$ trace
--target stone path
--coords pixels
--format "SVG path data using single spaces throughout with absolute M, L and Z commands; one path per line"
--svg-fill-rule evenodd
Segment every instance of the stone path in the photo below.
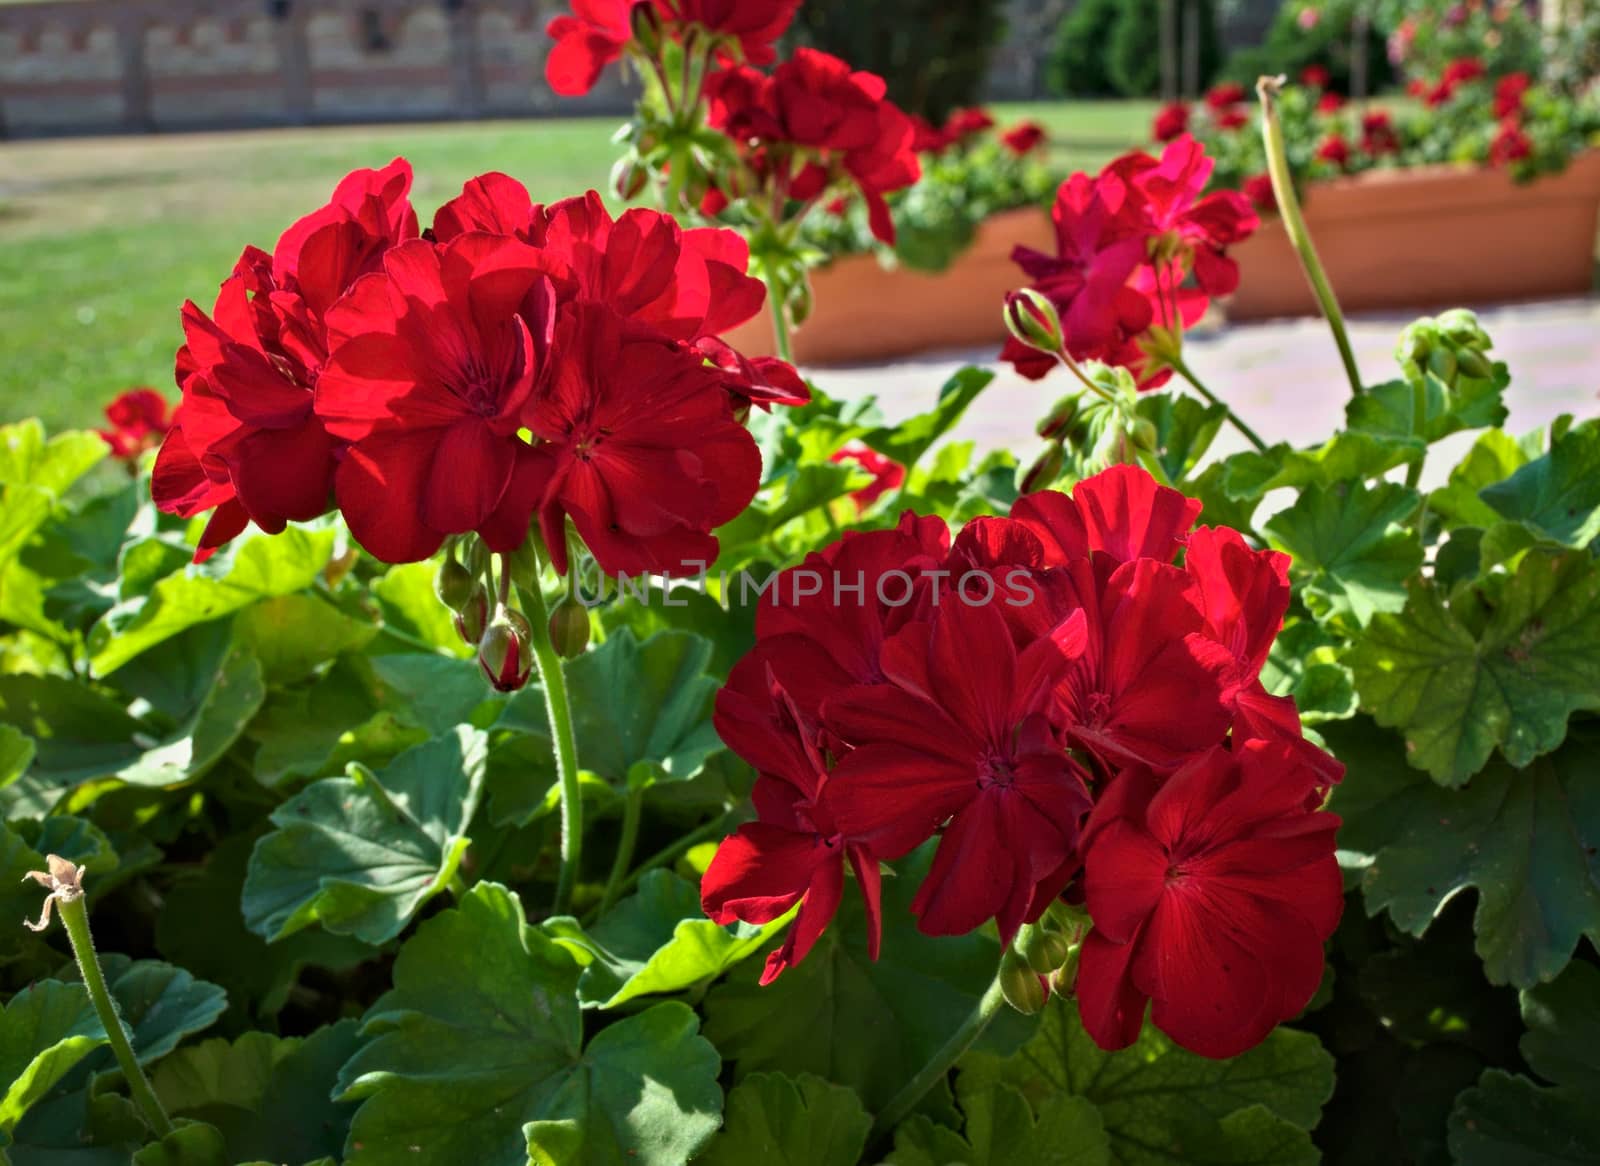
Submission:
M 1340 426 L 1348 390 L 1331 336 L 1322 320 L 1304 319 L 1222 327 L 1186 338 L 1187 360 L 1198 376 L 1268 440 L 1310 445 Z M 1483 309 L 1478 314 L 1495 345 L 1491 355 L 1509 363 L 1513 380 L 1507 392 L 1510 431 L 1520 433 L 1546 424 L 1563 412 L 1588 417 L 1600 414 L 1600 297 Z M 967 363 L 993 364 L 992 350 L 941 354 L 879 365 L 807 370 L 819 386 L 834 396 L 877 395 L 885 415 L 893 421 L 928 408 L 948 374 Z M 1011 448 L 1025 462 L 1041 447 L 1033 432 L 1036 421 L 1068 385 L 1064 370 L 1039 383 L 1025 381 L 1003 365 L 998 377 L 952 435 L 977 442 L 980 449 Z M 1397 314 L 1354 318 L 1350 330 L 1358 364 L 1369 385 L 1398 376 L 1391 352 L 1399 332 L 1414 316 Z M 1440 445 L 1428 465 L 1425 483 L 1441 482 L 1449 467 L 1474 438 L 1459 434 Z M 1245 445 L 1228 427 L 1212 449 L 1225 454 Z

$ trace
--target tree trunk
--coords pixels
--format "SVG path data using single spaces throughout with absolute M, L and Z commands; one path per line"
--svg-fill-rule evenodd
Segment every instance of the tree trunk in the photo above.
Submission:
M 1161 77 L 1161 98 L 1165 101 L 1176 100 L 1178 88 L 1177 0 L 1161 0 L 1159 12 L 1159 34 Z

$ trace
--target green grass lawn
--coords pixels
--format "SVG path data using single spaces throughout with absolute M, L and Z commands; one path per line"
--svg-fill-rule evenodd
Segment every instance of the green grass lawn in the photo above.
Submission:
M 282 228 L 323 202 L 342 173 L 404 155 L 418 171 L 414 197 L 424 220 L 471 175 L 501 169 L 524 181 L 537 199 L 548 201 L 604 186 L 615 151 L 608 140 L 616 119 L 275 130 L 217 134 L 85 139 L 0 144 L 0 422 L 38 414 L 52 427 L 94 424 L 103 403 L 130 384 L 151 384 L 173 397 L 172 356 L 181 339 L 177 311 L 188 297 L 209 308 L 216 289 L 247 242 L 270 249 Z M 1015 105 L 998 110 L 1003 123 L 1030 116 L 1048 125 L 1056 144 L 1056 159 L 1063 167 L 1095 167 L 1144 138 L 1155 103 L 1148 102 Z

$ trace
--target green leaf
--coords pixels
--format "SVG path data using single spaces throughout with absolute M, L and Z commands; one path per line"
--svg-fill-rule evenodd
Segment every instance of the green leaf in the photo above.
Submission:
M 1477 1086 L 1460 1094 L 1449 1120 L 1449 1145 L 1453 1160 L 1461 1166 L 1569 1166 L 1580 1163 L 1600 1163 L 1600 1110 L 1595 1107 L 1593 1091 L 1568 1087 L 1542 1089 L 1529 1079 L 1494 1069 L 1486 1071 Z
M 1568 962 L 1582 934 L 1600 943 L 1600 770 L 1594 761 L 1594 741 L 1577 739 L 1519 772 L 1497 758 L 1460 790 L 1443 789 L 1405 765 L 1401 740 L 1360 719 L 1321 727 L 1332 749 L 1347 766 L 1346 778 L 1333 792 L 1329 807 L 1344 819 L 1339 838 L 1342 863 L 1361 872 L 1361 886 L 1369 914 L 1387 910 L 1396 927 L 1420 936 L 1452 897 L 1472 886 L 1479 892 L 1474 924 L 1477 950 L 1490 983 L 1527 987 L 1554 977 Z
M 305 1038 L 278 1038 L 262 1032 L 248 1032 L 236 1041 L 211 1040 L 181 1050 L 155 1068 L 151 1084 L 168 1113 L 207 1123 L 221 1134 L 229 1163 L 258 1161 L 293 1165 L 340 1158 L 354 1106 L 331 1099 L 340 1068 L 360 1049 L 359 1021 L 348 1019 L 317 1030 Z
M 1428 502 L 1430 512 L 1442 518 L 1449 527 L 1487 527 L 1499 519 L 1499 513 L 1480 498 L 1480 491 L 1505 480 L 1528 462 L 1532 456 L 1525 441 L 1519 441 L 1499 429 L 1482 433 L 1467 454 L 1451 471 L 1447 484 L 1431 493 Z
M 957 1099 L 966 1118 L 963 1137 L 921 1115 L 914 1116 L 895 1130 L 895 1150 L 887 1160 L 888 1166 L 1010 1166 L 1024 1162 L 1032 1166 L 1110 1166 L 1113 1149 L 1096 1106 L 1083 1096 L 1053 1095 L 1040 1105 L 1037 1121 L 1024 1095 L 1008 1085 L 992 1081 L 981 1087 L 957 1085 Z
M 0 1131 L 10 1131 L 33 1104 L 44 1096 L 83 1059 L 108 1040 L 82 985 L 46 980 L 34 984 L 15 994 L 0 1016 L 0 1081 L 8 1082 L 0 1099 Z
M 354 765 L 350 776 L 317 781 L 273 812 L 270 819 L 278 829 L 260 839 L 252 855 L 241 904 L 247 926 L 272 942 L 316 923 L 334 934 L 350 935 L 378 945 L 398 935 L 422 904 L 449 883 L 469 842 L 464 833 L 476 809 L 488 754 L 485 735 L 464 727 L 400 754 L 379 776 Z
M 203 1123 L 192 1123 L 175 1128 L 171 1133 L 135 1153 L 132 1160 L 132 1166 L 229 1166 L 226 1141 L 221 1132 L 214 1127 Z
M 166 787 L 187 783 L 201 777 L 231 749 L 266 699 L 260 663 L 246 646 L 234 643 L 211 668 L 200 702 L 175 730 L 132 762 L 117 771 L 116 777 L 129 784 Z
M 291 528 L 275 536 L 246 537 L 222 549 L 209 561 L 158 581 L 147 595 L 119 602 L 94 625 L 89 634 L 90 665 L 96 675 L 108 675 L 148 649 L 190 627 L 229 615 L 259 600 L 290 594 L 311 586 L 328 562 L 334 544 L 335 531 Z
M 725 1127 L 695 1160 L 697 1166 L 838 1166 L 854 1166 L 860 1159 L 872 1121 L 855 1092 L 807 1073 L 793 1078 L 778 1073 L 749 1074 L 727 1097 Z
M 1156 432 L 1155 448 L 1151 456 L 1167 483 L 1181 483 L 1200 461 L 1210 447 L 1227 415 L 1226 405 L 1203 405 L 1192 397 L 1171 393 L 1150 393 L 1141 395 L 1136 406 L 1137 415 L 1153 424 Z
M 480 882 L 453 908 L 426 921 L 401 951 L 393 971 L 394 988 L 368 1012 L 364 1032 L 370 1038 L 340 1073 L 341 1099 L 363 1101 L 353 1121 L 345 1160 L 349 1166 L 410 1163 L 416 1166 L 524 1166 L 529 1161 L 567 1166 L 682 1163 L 706 1142 L 721 1122 L 717 1051 L 696 1033 L 696 1015 L 678 1002 L 658 1004 L 603 1029 L 585 1048 L 576 987 L 580 969 L 565 950 L 526 923 L 518 898 L 501 886 Z
M 704 674 L 713 650 L 709 640 L 686 632 L 663 630 L 641 644 L 625 626 L 598 648 L 564 665 L 579 759 L 584 770 L 596 774 L 619 792 L 642 789 L 661 782 L 691 780 L 722 746 L 711 723 L 711 708 L 719 681 Z M 547 806 L 556 776 L 542 691 L 524 691 L 508 703 L 495 727 L 525 734 L 538 743 L 514 784 L 498 784 L 495 793 L 496 819 L 525 824 Z
M 0 675 L 0 721 L 31 737 L 37 752 L 26 774 L 0 787 L 0 804 L 8 817 L 48 813 L 65 791 L 84 781 L 115 773 L 138 757 L 141 749 L 133 740 L 146 735 L 146 726 L 126 713 L 122 706 L 95 690 L 60 676 Z
M 1334 1087 L 1333 1061 L 1312 1034 L 1279 1028 L 1253 1050 L 1230 1060 L 1212 1060 L 1181 1050 L 1148 1023 L 1134 1046 L 1113 1053 L 1099 1049 L 1083 1029 L 1075 1003 L 1052 997 L 1037 1033 L 1011 1058 L 976 1052 L 963 1060 L 960 1083 L 972 1089 L 1000 1082 L 1021 1090 L 1037 1111 L 1052 1097 L 1064 1095 L 1086 1099 L 1097 1107 L 1111 1143 L 1111 1161 L 1122 1166 L 1177 1162 L 1315 1162 L 1315 1155 L 1305 1131 L 1315 1126 Z
M 221 987 L 195 978 L 188 970 L 155 960 L 134 961 L 117 952 L 101 955 L 102 969 L 131 1044 L 140 1063 L 147 1064 L 170 1054 L 184 1038 L 210 1027 L 227 1008 L 227 994 Z M 91 1062 L 94 1069 L 114 1067 L 114 1060 L 109 1050 Z
M 1263 527 L 1275 546 L 1293 556 L 1292 573 L 1302 586 L 1301 597 L 1316 618 L 1342 628 L 1365 627 L 1376 613 L 1401 611 L 1405 604 L 1405 583 L 1422 566 L 1423 550 L 1415 534 L 1402 525 L 1417 508 L 1419 494 L 1396 483 L 1381 483 L 1370 488 L 1358 482 L 1306 487 L 1293 506 L 1273 516 Z
M 1505 364 L 1497 364 L 1492 380 L 1459 375 L 1452 389 L 1430 372 L 1426 374 L 1422 387 L 1424 398 L 1423 424 L 1417 427 L 1415 399 L 1412 385 L 1402 380 L 1371 387 L 1346 404 L 1346 418 L 1348 429 L 1397 438 L 1418 438 L 1430 444 L 1463 429 L 1500 427 L 1509 415 L 1502 401 L 1503 389 L 1510 383 Z
M 766 542 L 788 523 L 819 510 L 835 500 L 870 485 L 872 477 L 856 465 L 824 463 L 799 464 L 788 473 L 764 485 L 761 492 L 739 516 L 717 529 L 721 547 L 718 559 L 719 567 L 731 568 L 761 554 L 766 548 Z M 818 516 L 825 530 L 827 521 Z
M 938 402 L 932 410 L 909 418 L 897 425 L 880 427 L 863 434 L 862 441 L 868 446 L 905 466 L 909 472 L 929 449 L 955 425 L 977 397 L 993 380 L 995 374 L 990 370 L 969 366 L 956 372 L 941 389 Z
M 1510 477 L 1481 489 L 1480 500 L 1500 517 L 1526 527 L 1535 536 L 1572 548 L 1584 548 L 1600 534 L 1600 425 L 1592 422 L 1572 428 L 1554 443 L 1549 453 L 1517 469 Z
M 1314 485 L 1326 488 L 1381 477 L 1386 471 L 1415 459 L 1425 451 L 1420 442 L 1358 431 L 1338 432 L 1317 448 L 1298 450 L 1281 443 L 1264 452 L 1249 450 L 1232 455 L 1224 462 L 1223 487 L 1235 499 L 1258 499 L 1273 490 L 1287 488 L 1298 490 Z
M 378 634 L 377 626 L 354 618 L 313 594 L 291 594 L 265 600 L 248 607 L 239 617 L 238 630 L 241 641 L 250 647 L 262 664 L 267 681 L 275 685 L 290 682 L 306 677 L 316 666 L 347 651 L 360 650 Z
M 1362 702 L 1381 724 L 1404 731 L 1409 761 L 1444 785 L 1461 786 L 1486 763 L 1497 744 L 1511 764 L 1521 766 L 1562 744 L 1571 712 L 1600 707 L 1600 573 L 1587 555 L 1530 555 L 1521 562 L 1514 577 L 1494 579 L 1480 589 L 1448 602 L 1437 586 L 1417 585 L 1402 614 L 1380 616 L 1347 654 Z
M 43 427 L 35 418 L 0 427 L 0 565 L 6 565 L 49 520 L 67 490 L 108 454 L 106 443 L 92 432 L 67 432 L 46 440 Z
M 622 901 L 586 931 L 572 917 L 555 917 L 541 925 L 545 933 L 569 949 L 584 968 L 577 992 L 585 1007 L 613 1008 L 642 995 L 674 993 L 720 976 L 724 971 L 759 951 L 788 923 L 789 914 L 761 927 L 740 923 L 722 926 L 703 917 L 698 887 L 668 870 L 653 870 L 642 876 L 637 893 Z
M 378 683 L 377 698 L 383 707 L 391 710 L 406 723 L 418 725 L 434 736 L 446 734 L 460 724 L 479 723 L 475 718 L 479 708 L 502 701 L 489 687 L 477 663 L 434 654 L 406 653 L 371 657 L 369 664 Z
M 0 787 L 4 787 L 22 776 L 33 762 L 37 749 L 33 740 L 11 724 L 0 724 Z
M 712 988 L 705 1001 L 706 1035 L 734 1063 L 738 1079 L 754 1071 L 809 1072 L 857 1090 L 869 1109 L 881 1108 L 940 1048 L 971 1011 L 990 983 L 1000 954 L 996 940 L 977 932 L 961 937 L 927 937 L 916 930 L 908 907 L 933 852 L 930 844 L 896 864 L 897 877 L 884 879 L 882 957 L 873 962 L 866 948 L 866 926 L 858 894 L 849 888 L 837 916 L 806 958 L 766 987 L 759 985 L 760 960 L 749 960 Z M 1003 1042 L 1029 1023 L 1017 1014 L 1008 1014 L 990 1026 L 990 1037 Z
M 1576 960 L 1551 982 L 1534 985 L 1521 992 L 1521 1013 L 1528 1030 L 1519 1044 L 1523 1056 L 1533 1070 L 1551 1083 L 1595 1090 L 1600 1087 L 1600 968 Z
M 394 566 L 373 585 L 372 593 L 378 601 L 386 624 L 460 659 L 471 659 L 475 654 L 475 646 L 464 643 L 454 627 L 452 613 L 436 597 L 433 587 L 436 565 L 430 561 Z

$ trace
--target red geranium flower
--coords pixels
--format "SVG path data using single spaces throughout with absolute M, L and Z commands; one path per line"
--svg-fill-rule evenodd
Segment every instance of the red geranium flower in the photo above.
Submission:
M 824 707 L 824 718 L 837 736 L 855 746 L 835 768 L 837 814 L 847 833 L 867 839 L 875 852 L 890 860 L 905 853 L 947 821 L 934 861 L 912 904 L 921 930 L 932 935 L 964 934 L 993 917 L 1006 943 L 1026 919 L 1037 917 L 1049 900 L 1035 902 L 1038 885 L 1051 879 L 1074 854 L 1080 821 L 1090 806 L 1084 773 L 1065 753 L 1045 714 L 1053 684 L 1083 645 L 1083 618 L 1076 613 L 1018 654 L 999 605 L 944 605 L 929 622 L 911 622 L 882 647 L 883 667 L 892 683 L 847 691 Z
M 1036 122 L 1025 121 L 1005 131 L 1000 138 L 1002 145 L 1013 154 L 1019 157 L 1025 157 L 1044 144 L 1048 137 L 1043 127 Z
M 1264 742 L 1252 742 L 1232 753 L 1219 747 L 1196 757 L 1166 779 L 1136 767 L 1120 774 L 1101 797 L 1084 830 L 1086 905 L 1095 923 L 1083 946 L 1076 991 L 1085 1028 L 1103 1049 L 1124 1048 L 1138 1038 L 1147 1002 L 1153 1001 L 1152 1021 L 1178 1044 L 1201 1055 L 1225 1059 L 1247 1050 L 1304 1007 L 1322 980 L 1322 944 L 1336 926 L 1343 907 L 1342 880 L 1334 852 L 1337 817 L 1304 808 L 1311 779 L 1286 749 Z
M 1225 131 L 1231 131 L 1243 128 L 1250 123 L 1250 115 L 1245 106 L 1235 105 L 1220 109 L 1215 111 L 1214 118 L 1215 123 L 1218 128 Z
M 1174 489 L 1160 486 L 1148 472 L 1136 466 L 1116 465 L 1080 482 L 1069 495 L 1054 491 L 1043 491 L 1016 499 L 1010 517 L 1033 534 L 1042 545 L 1045 566 L 1064 566 L 1102 553 L 1118 564 L 1146 557 L 1169 565 L 1186 542 L 1187 534 L 1201 510 L 1201 504 Z
M 1374 157 L 1399 152 L 1400 142 L 1387 110 L 1372 110 L 1363 115 L 1361 147 L 1364 152 Z
M 983 108 L 967 108 L 954 110 L 946 119 L 943 127 L 945 135 L 955 142 L 960 143 L 985 133 L 995 126 L 994 118 Z
M 1318 146 L 1313 156 L 1318 160 L 1340 169 L 1347 167 L 1350 157 L 1350 150 L 1348 144 L 1340 134 L 1333 133 L 1326 136 Z
M 679 29 L 688 25 L 694 25 L 737 43 L 739 57 L 744 61 L 758 65 L 769 65 L 776 57 L 774 46 L 791 23 L 801 0 L 654 0 L 655 8 L 663 19 Z
M 1275 213 L 1277 208 L 1275 193 L 1269 175 L 1260 174 L 1247 177 L 1243 180 L 1242 191 L 1259 213 Z
M 340 463 L 335 484 L 339 505 L 355 537 L 374 557 L 396 564 L 432 556 L 447 536 L 477 530 L 495 551 L 509 552 L 521 545 L 551 469 L 550 458 L 517 436 L 536 389 L 548 373 L 557 299 L 547 259 L 516 239 L 473 232 L 440 246 L 420 240 L 394 249 L 384 259 L 384 272 L 363 279 L 334 313 L 332 332 L 341 339 L 317 386 L 316 410 L 330 433 L 351 443 Z
M 1214 111 L 1219 111 L 1244 101 L 1246 97 L 1246 91 L 1243 85 L 1235 82 L 1223 82 L 1212 87 L 1204 96 L 1205 103 Z
M 1300 82 L 1308 88 L 1321 89 L 1326 89 L 1331 82 L 1331 73 L 1326 66 L 1319 64 L 1313 64 L 1305 67 L 1300 74 Z
M 1533 148 L 1532 143 L 1514 118 L 1503 121 L 1490 145 L 1489 154 L 1490 165 L 1501 166 L 1525 159 L 1532 155 Z
M 1190 115 L 1188 106 L 1182 102 L 1173 102 L 1163 106 L 1158 112 L 1153 124 L 1152 133 L 1155 140 L 1162 143 L 1172 141 L 1188 130 Z
M 98 432 L 110 448 L 113 457 L 134 463 L 144 451 L 158 446 L 170 427 L 167 400 L 154 388 L 143 387 L 123 391 L 103 410 L 110 427 Z
M 689 574 L 716 559 L 718 543 L 710 531 L 741 513 L 759 488 L 761 457 L 750 432 L 735 421 L 721 373 L 647 326 L 626 320 L 599 303 L 581 302 L 564 311 L 554 339 L 559 358 L 548 386 L 533 398 L 521 422 L 548 445 L 554 468 L 540 508 L 541 527 L 556 570 L 566 572 L 564 520 L 570 516 L 585 544 L 606 574 Z M 530 507 L 539 494 L 521 496 Z
M 1520 113 L 1525 95 L 1532 83 L 1527 73 L 1517 72 L 1502 77 L 1495 87 L 1493 110 L 1496 120 L 1512 118 Z
M 903 465 L 863 445 L 849 445 L 835 452 L 830 459 L 834 463 L 855 462 L 874 476 L 871 485 L 850 494 L 860 510 L 865 511 L 886 493 L 899 487 L 905 481 L 906 471 Z
M 919 154 L 939 154 L 950 148 L 954 143 L 953 139 L 943 128 L 937 127 L 919 114 L 908 114 L 913 126 L 913 150 Z
M 582 96 L 590 91 L 606 66 L 620 59 L 625 47 L 632 37 L 631 14 L 634 8 L 648 0 L 572 0 L 573 15 L 556 16 L 547 26 L 547 35 L 556 41 L 546 58 L 545 73 L 549 86 L 560 96 Z
M 1322 94 L 1317 103 L 1316 109 L 1319 114 L 1330 116 L 1339 113 L 1345 106 L 1345 100 L 1341 95 L 1331 92 L 1327 92 Z

